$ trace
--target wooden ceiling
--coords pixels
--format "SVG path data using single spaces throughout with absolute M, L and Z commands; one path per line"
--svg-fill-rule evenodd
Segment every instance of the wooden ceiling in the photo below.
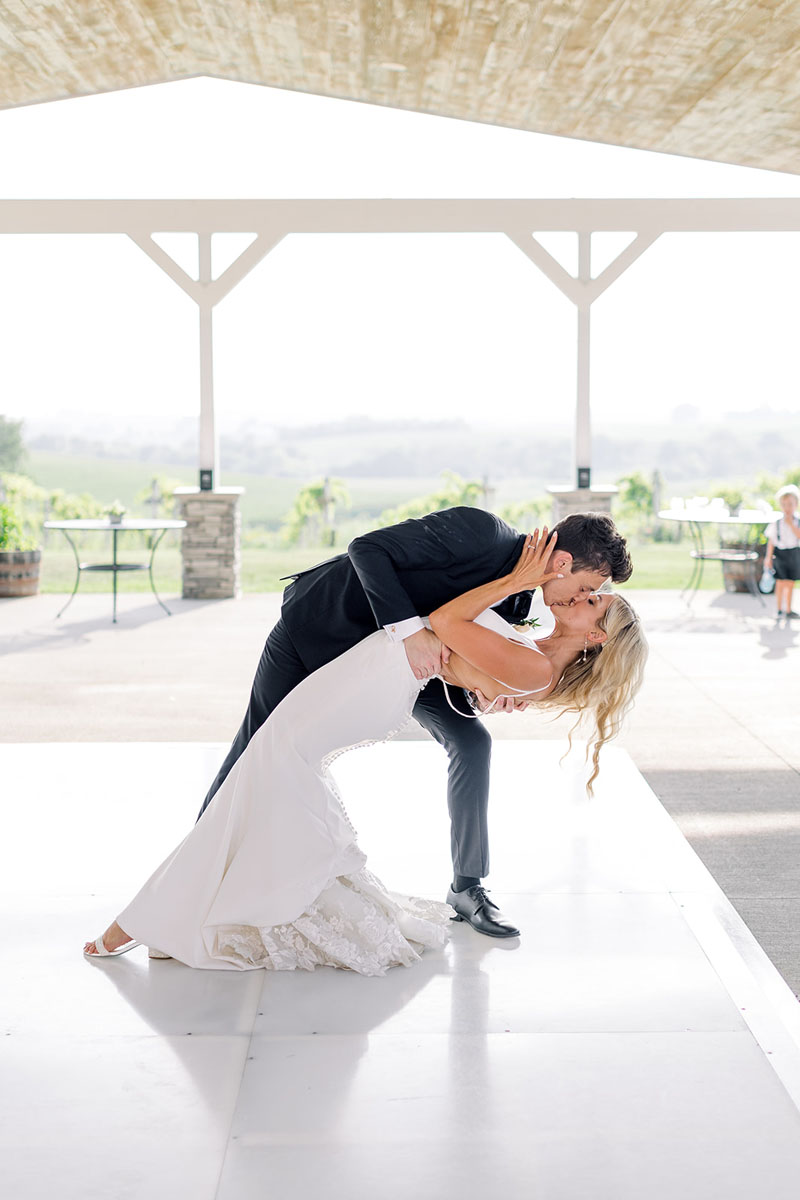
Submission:
M 8 107 L 205 75 L 618 145 L 800 173 L 800 1 L 789 0 L 0 0 L 0 107 Z

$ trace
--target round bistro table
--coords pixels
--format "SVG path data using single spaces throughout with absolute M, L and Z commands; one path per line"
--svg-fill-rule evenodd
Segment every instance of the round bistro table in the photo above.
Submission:
M 113 576 L 113 605 L 112 620 L 116 624 L 117 592 L 117 578 L 120 573 L 133 571 L 148 570 L 151 588 L 157 601 L 167 614 L 172 614 L 158 595 L 153 578 L 153 563 L 157 548 L 167 531 L 184 528 L 188 522 L 181 520 L 138 519 L 134 518 L 116 522 L 106 519 L 82 519 L 58 521 L 46 521 L 43 526 L 48 529 L 61 530 L 72 548 L 76 564 L 76 577 L 72 593 L 56 618 L 60 617 L 72 601 L 78 589 L 82 572 L 111 572 Z M 118 533 L 129 531 L 158 531 L 158 536 L 154 539 L 148 563 L 118 563 Z M 104 532 L 112 534 L 112 561 L 99 563 L 82 562 L 71 534 L 80 532 Z

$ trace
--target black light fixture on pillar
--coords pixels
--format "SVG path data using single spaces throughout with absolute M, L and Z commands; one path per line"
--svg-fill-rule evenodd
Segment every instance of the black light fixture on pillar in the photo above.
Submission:
M 199 487 L 201 491 L 213 491 L 213 471 L 210 469 L 200 469 L 199 474 Z
M 591 486 L 591 467 L 577 467 L 577 485 L 578 489 L 589 489 Z

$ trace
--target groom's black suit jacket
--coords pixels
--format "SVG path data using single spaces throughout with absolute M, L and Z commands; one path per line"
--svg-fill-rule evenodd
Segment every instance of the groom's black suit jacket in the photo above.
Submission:
M 475 587 L 509 573 L 519 556 L 525 538 L 493 514 L 476 508 L 456 507 L 371 532 L 351 542 L 348 551 L 292 578 L 284 594 L 282 614 L 284 625 L 304 665 L 310 672 L 333 659 L 379 628 L 415 616 L 426 616 L 443 603 Z M 513 595 L 494 608 L 511 623 L 527 617 L 533 592 L 527 591 Z

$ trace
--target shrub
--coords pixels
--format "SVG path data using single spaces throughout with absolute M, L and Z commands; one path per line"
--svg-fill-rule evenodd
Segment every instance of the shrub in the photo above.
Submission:
M 9 503 L 1 503 L 0 508 L 0 551 L 24 551 L 37 549 L 37 539 L 26 531 L 24 524 L 16 510 Z

